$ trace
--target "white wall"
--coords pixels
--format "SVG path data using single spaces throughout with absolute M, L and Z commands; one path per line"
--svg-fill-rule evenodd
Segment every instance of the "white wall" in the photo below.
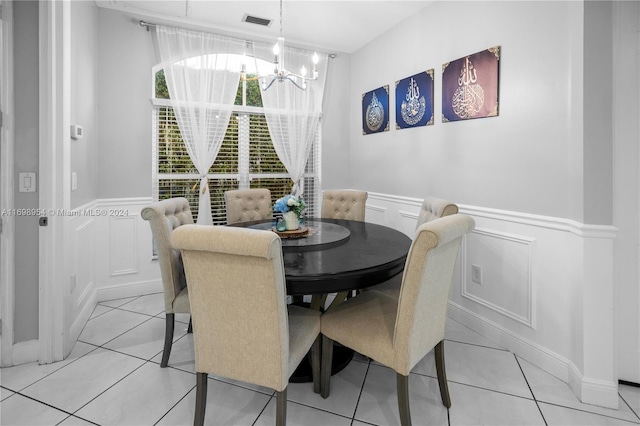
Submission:
M 613 407 L 618 406 L 614 328 L 613 243 L 616 235 L 611 204 L 613 145 L 612 141 L 611 90 L 612 4 L 607 2 L 585 5 L 580 2 L 435 2 L 352 55 L 351 62 L 350 113 L 350 149 L 351 187 L 370 191 L 367 219 L 399 228 L 412 235 L 417 201 L 428 195 L 451 199 L 476 219 L 477 229 L 469 235 L 461 252 L 459 272 L 451 296 L 451 316 L 568 382 L 582 401 Z M 442 64 L 500 44 L 500 113 L 498 117 L 447 123 L 441 123 Z M 430 68 L 435 68 L 435 125 L 396 131 L 394 111 L 391 107 L 391 130 L 380 134 L 362 135 L 360 95 L 383 85 L 390 85 L 390 102 L 393 106 L 395 81 Z M 471 264 L 482 266 L 485 281 L 481 287 L 468 279 Z M 638 334 L 638 322 L 631 327 Z
M 613 168 L 614 172 L 613 212 L 614 224 L 619 230 L 615 244 L 615 257 L 614 278 L 616 293 L 616 324 L 619 377 L 624 380 L 640 383 L 640 311 L 638 307 L 640 303 L 640 274 L 638 268 L 640 264 L 639 239 L 640 233 L 640 141 L 640 84 L 637 78 L 629 79 L 630 70 L 636 70 L 634 75 L 638 75 L 640 42 L 640 2 L 616 2 L 614 8 L 614 28 L 618 29 L 614 38 L 613 63 L 618 65 L 614 68 L 614 82 L 613 86 L 614 148 Z
M 38 3 L 33 0 L 23 2 L 14 2 L 14 38 L 15 132 L 15 156 L 14 199 L 16 208 L 38 209 L 38 192 L 20 193 L 18 186 L 20 172 L 39 172 L 38 141 L 39 136 L 38 125 L 38 89 Z M 38 339 L 38 220 L 35 216 L 15 217 L 15 295 L 14 316 L 15 332 L 14 339 L 16 343 Z
M 460 203 L 577 219 L 582 219 L 581 101 L 582 82 L 582 47 L 581 40 L 573 35 L 582 33 L 582 3 L 570 2 L 435 2 L 370 44 L 353 54 L 351 76 L 351 165 L 353 186 L 377 192 L 422 198 L 426 194 L 454 199 Z M 447 123 L 441 123 L 441 64 L 501 44 L 499 117 Z M 362 136 L 360 98 L 363 93 L 386 84 L 390 84 L 390 100 L 394 100 L 394 82 L 429 68 L 435 68 L 435 125 L 415 129 L 395 130 L 395 113 L 391 110 L 391 130 L 381 134 Z M 390 173 L 368 173 L 373 168 Z M 539 28 L 544 21 L 544 32 Z
M 75 1 L 71 3 L 70 44 L 70 59 L 72 65 L 70 71 L 70 120 L 72 124 L 82 125 L 85 134 L 82 139 L 72 140 L 70 146 L 70 159 L 71 171 L 77 174 L 77 190 L 71 192 L 71 207 L 77 207 L 94 200 L 98 197 L 98 146 L 99 148 L 98 107 L 98 9 L 93 1 Z
M 351 59 L 349 54 L 338 53 L 335 58 L 329 60 L 328 72 L 323 106 L 322 131 L 322 165 L 321 184 L 323 189 L 337 189 L 350 187 L 351 165 L 349 134 L 349 129 L 351 121 L 348 113 L 348 106 L 350 102 L 350 77 Z
M 99 198 L 146 197 L 151 195 L 152 185 L 151 177 L 152 161 L 152 107 L 150 101 L 152 94 L 152 74 L 151 69 L 156 63 L 155 55 L 151 35 L 130 16 L 100 7 L 98 14 L 98 51 L 99 73 L 98 77 L 99 157 Z

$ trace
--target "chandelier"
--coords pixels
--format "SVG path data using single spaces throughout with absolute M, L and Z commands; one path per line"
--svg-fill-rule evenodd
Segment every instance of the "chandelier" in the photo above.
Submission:
M 301 90 L 306 90 L 307 86 L 307 81 L 312 81 L 318 79 L 318 73 L 317 66 L 319 58 L 315 51 L 312 57 L 313 67 L 311 76 L 307 76 L 307 69 L 302 65 L 299 75 L 289 71 L 285 67 L 284 60 L 285 52 L 282 21 L 283 11 L 283 1 L 280 0 L 280 35 L 277 39 L 277 41 L 273 48 L 274 59 L 273 63 L 274 67 L 272 74 L 260 75 L 257 78 L 260 82 L 261 87 L 263 91 L 267 90 L 276 82 L 281 83 L 287 81 L 293 84 Z M 246 69 L 243 64 L 242 75 L 243 80 L 249 80 L 246 76 Z

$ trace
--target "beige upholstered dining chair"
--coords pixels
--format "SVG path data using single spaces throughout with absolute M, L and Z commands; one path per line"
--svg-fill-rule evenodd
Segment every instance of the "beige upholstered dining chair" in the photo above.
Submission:
M 321 214 L 321 218 L 343 219 L 348 220 L 365 221 L 366 202 L 368 195 L 367 191 L 345 190 L 324 190 L 323 195 Z
M 213 374 L 274 389 L 277 393 L 277 405 L 276 424 L 286 424 L 287 381 L 313 345 L 312 360 L 315 393 L 319 393 L 320 329 L 320 313 L 310 309 L 286 304 L 285 276 L 280 238 L 273 232 L 234 227 L 190 225 L 177 229 L 172 236 L 174 246 L 181 249 L 188 283 L 193 322 L 196 372 L 196 409 L 194 425 L 203 425 L 206 410 L 207 374 Z
M 417 229 L 423 224 L 442 217 L 459 213 L 458 212 L 458 206 L 450 201 L 433 197 L 426 197 L 423 201 L 418 217 L 416 229 Z M 388 293 L 389 295 L 396 296 L 399 291 L 402 279 L 401 273 L 397 275 L 384 283 L 365 289 L 360 290 L 363 291 L 371 290 L 375 291 Z
M 273 215 L 270 189 L 264 188 L 254 188 L 256 189 L 232 190 L 226 191 L 224 195 L 226 207 L 227 224 L 266 219 L 271 219 Z
M 170 239 L 171 233 L 180 226 L 194 223 L 188 200 L 184 198 L 172 198 L 155 203 L 141 210 L 141 216 L 149 222 L 156 245 L 163 286 L 165 305 L 165 336 L 163 354 L 161 362 L 161 368 L 167 366 L 172 347 L 175 319 L 175 313 L 190 313 L 188 294 L 180 252 L 172 247 Z M 191 331 L 191 323 L 188 330 Z
M 458 213 L 458 206 L 451 202 L 443 199 L 432 197 L 426 197 L 423 201 L 417 222 L 416 229 L 425 223 L 442 217 Z
M 401 424 L 406 426 L 411 424 L 409 400 L 409 375 L 413 367 L 429 352 L 435 347 L 435 361 L 442 401 L 447 408 L 451 405 L 444 365 L 444 337 L 450 287 L 455 263 L 463 236 L 474 228 L 474 220 L 466 215 L 456 214 L 425 223 L 419 227 L 409 252 L 398 298 L 383 293 L 372 291 L 365 292 L 327 310 L 321 318 L 322 348 L 321 394 L 325 399 L 330 394 L 330 367 L 334 340 L 396 371 L 398 404 Z

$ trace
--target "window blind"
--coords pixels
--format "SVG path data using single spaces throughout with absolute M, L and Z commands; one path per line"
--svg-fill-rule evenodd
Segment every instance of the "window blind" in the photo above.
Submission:
M 273 147 L 264 115 L 260 113 L 241 111 L 235 113 L 230 120 L 222 146 L 208 174 L 211 202 L 212 216 L 214 224 L 226 224 L 226 209 L 224 201 L 224 191 L 241 188 L 269 188 L 272 195 L 272 202 L 290 193 L 292 182 L 284 166 L 280 161 Z M 155 163 L 154 172 L 154 198 L 160 200 L 176 197 L 184 197 L 189 200 L 193 215 L 197 216 L 198 202 L 199 174 L 190 159 L 180 133 L 172 108 L 162 103 L 156 103 L 153 110 Z M 308 206 L 306 216 L 315 216 L 319 187 L 318 163 L 319 159 L 319 135 L 317 135 L 306 168 L 304 190 L 304 199 Z

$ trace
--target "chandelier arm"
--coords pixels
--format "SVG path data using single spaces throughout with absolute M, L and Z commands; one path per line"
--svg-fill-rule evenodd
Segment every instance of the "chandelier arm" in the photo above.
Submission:
M 293 79 L 289 76 L 287 76 L 286 79 L 287 80 L 294 84 L 295 86 L 304 91 L 306 91 L 306 88 L 300 85 Z M 304 79 L 303 80 L 304 82 Z
M 269 89 L 273 84 L 276 80 L 275 76 L 267 86 L 263 88 L 263 91 L 265 91 Z

